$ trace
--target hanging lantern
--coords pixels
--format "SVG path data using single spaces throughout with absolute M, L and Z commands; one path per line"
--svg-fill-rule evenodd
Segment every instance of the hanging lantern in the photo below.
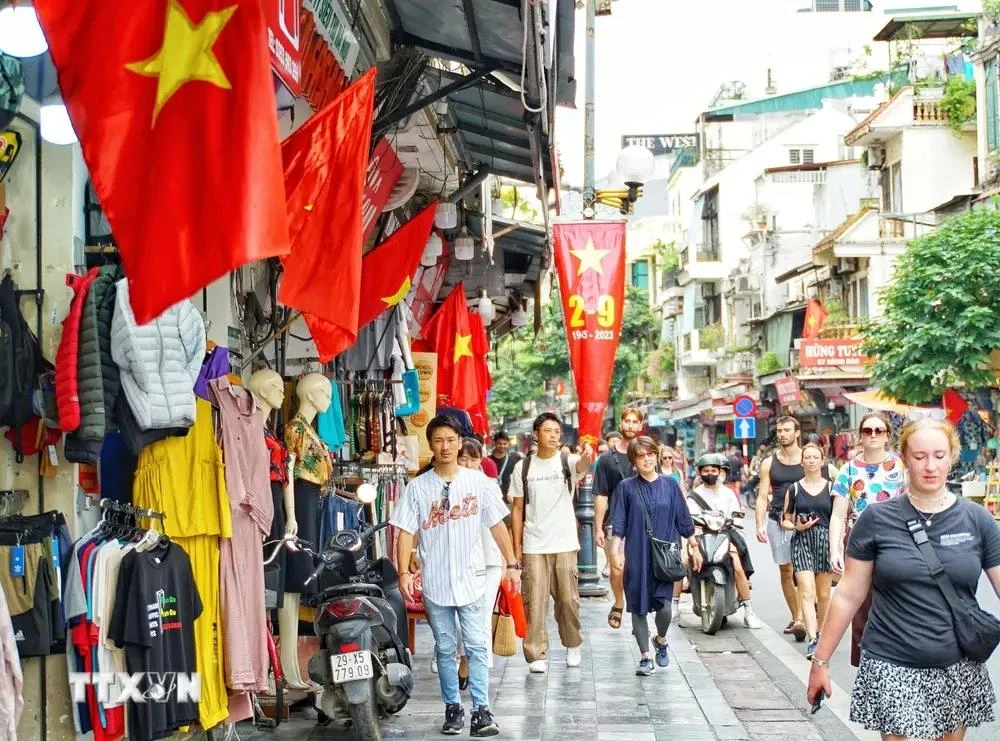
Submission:
M 443 253 L 443 242 L 440 236 L 436 232 L 431 232 L 425 247 L 425 253 L 435 258 L 440 257 Z
M 32 4 L 26 0 L 21 0 L 0 10 L 0 52 L 16 57 L 27 58 L 38 56 L 48 49 L 47 42 Z
M 420 265 L 429 268 L 434 266 L 437 264 L 438 256 L 430 253 L 426 248 L 421 257 Z
M 40 106 L 40 132 L 43 139 L 51 144 L 60 145 L 67 145 L 75 143 L 78 139 L 70 119 L 65 105 L 61 103 Z
M 457 260 L 468 261 L 473 259 L 475 254 L 475 242 L 473 238 L 469 236 L 464 228 L 461 236 L 456 239 L 454 245 L 454 255 Z
M 523 306 L 519 303 L 511 315 L 511 325 L 516 328 L 526 325 L 528 322 L 528 316 L 526 311 Z
M 435 225 L 438 229 L 447 230 L 456 228 L 458 221 L 458 209 L 456 204 L 440 202 L 436 207 L 435 220 Z
M 480 291 L 480 297 L 478 303 L 478 311 L 485 325 L 490 325 L 496 316 L 496 312 L 494 304 L 487 294 L 483 287 Z

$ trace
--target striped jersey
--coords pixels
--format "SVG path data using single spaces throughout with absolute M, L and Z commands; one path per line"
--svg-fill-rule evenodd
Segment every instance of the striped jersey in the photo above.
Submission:
M 418 534 L 423 595 L 438 606 L 464 606 L 481 600 L 486 590 L 486 565 L 483 544 L 483 528 L 489 528 L 503 521 L 508 513 L 497 483 L 480 472 L 459 467 L 453 482 L 447 483 L 432 469 L 412 480 L 405 489 L 390 519 L 391 524 L 407 532 Z

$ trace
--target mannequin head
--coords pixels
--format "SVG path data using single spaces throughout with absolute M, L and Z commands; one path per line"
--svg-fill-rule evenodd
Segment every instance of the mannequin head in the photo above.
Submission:
M 251 392 L 265 408 L 269 413 L 281 407 L 284 401 L 284 384 L 280 375 L 274 371 L 267 368 L 254 372 L 248 381 L 247 386 Z
M 299 402 L 299 409 L 298 414 L 311 423 L 317 413 L 325 412 L 330 406 L 332 395 L 332 388 L 331 383 L 327 377 L 319 373 L 310 373 L 301 378 L 295 391 Z

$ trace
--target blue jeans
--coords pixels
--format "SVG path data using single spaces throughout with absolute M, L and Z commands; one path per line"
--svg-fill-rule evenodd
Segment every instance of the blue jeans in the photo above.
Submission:
M 424 594 L 423 603 L 436 644 L 435 652 L 443 703 L 448 704 L 461 704 L 456 654 L 457 646 L 456 617 L 461 628 L 465 652 L 469 665 L 469 684 L 474 708 L 489 705 L 489 674 L 487 659 L 486 633 L 481 600 L 462 606 L 440 606 L 433 603 Z

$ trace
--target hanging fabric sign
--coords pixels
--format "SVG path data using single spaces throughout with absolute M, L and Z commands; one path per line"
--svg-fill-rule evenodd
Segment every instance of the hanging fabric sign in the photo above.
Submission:
M 569 349 L 570 363 L 577 391 L 580 441 L 597 445 L 608 400 L 616 353 L 620 341 L 624 295 L 625 251 L 626 226 L 624 222 L 584 221 L 554 224 L 554 249 Z

